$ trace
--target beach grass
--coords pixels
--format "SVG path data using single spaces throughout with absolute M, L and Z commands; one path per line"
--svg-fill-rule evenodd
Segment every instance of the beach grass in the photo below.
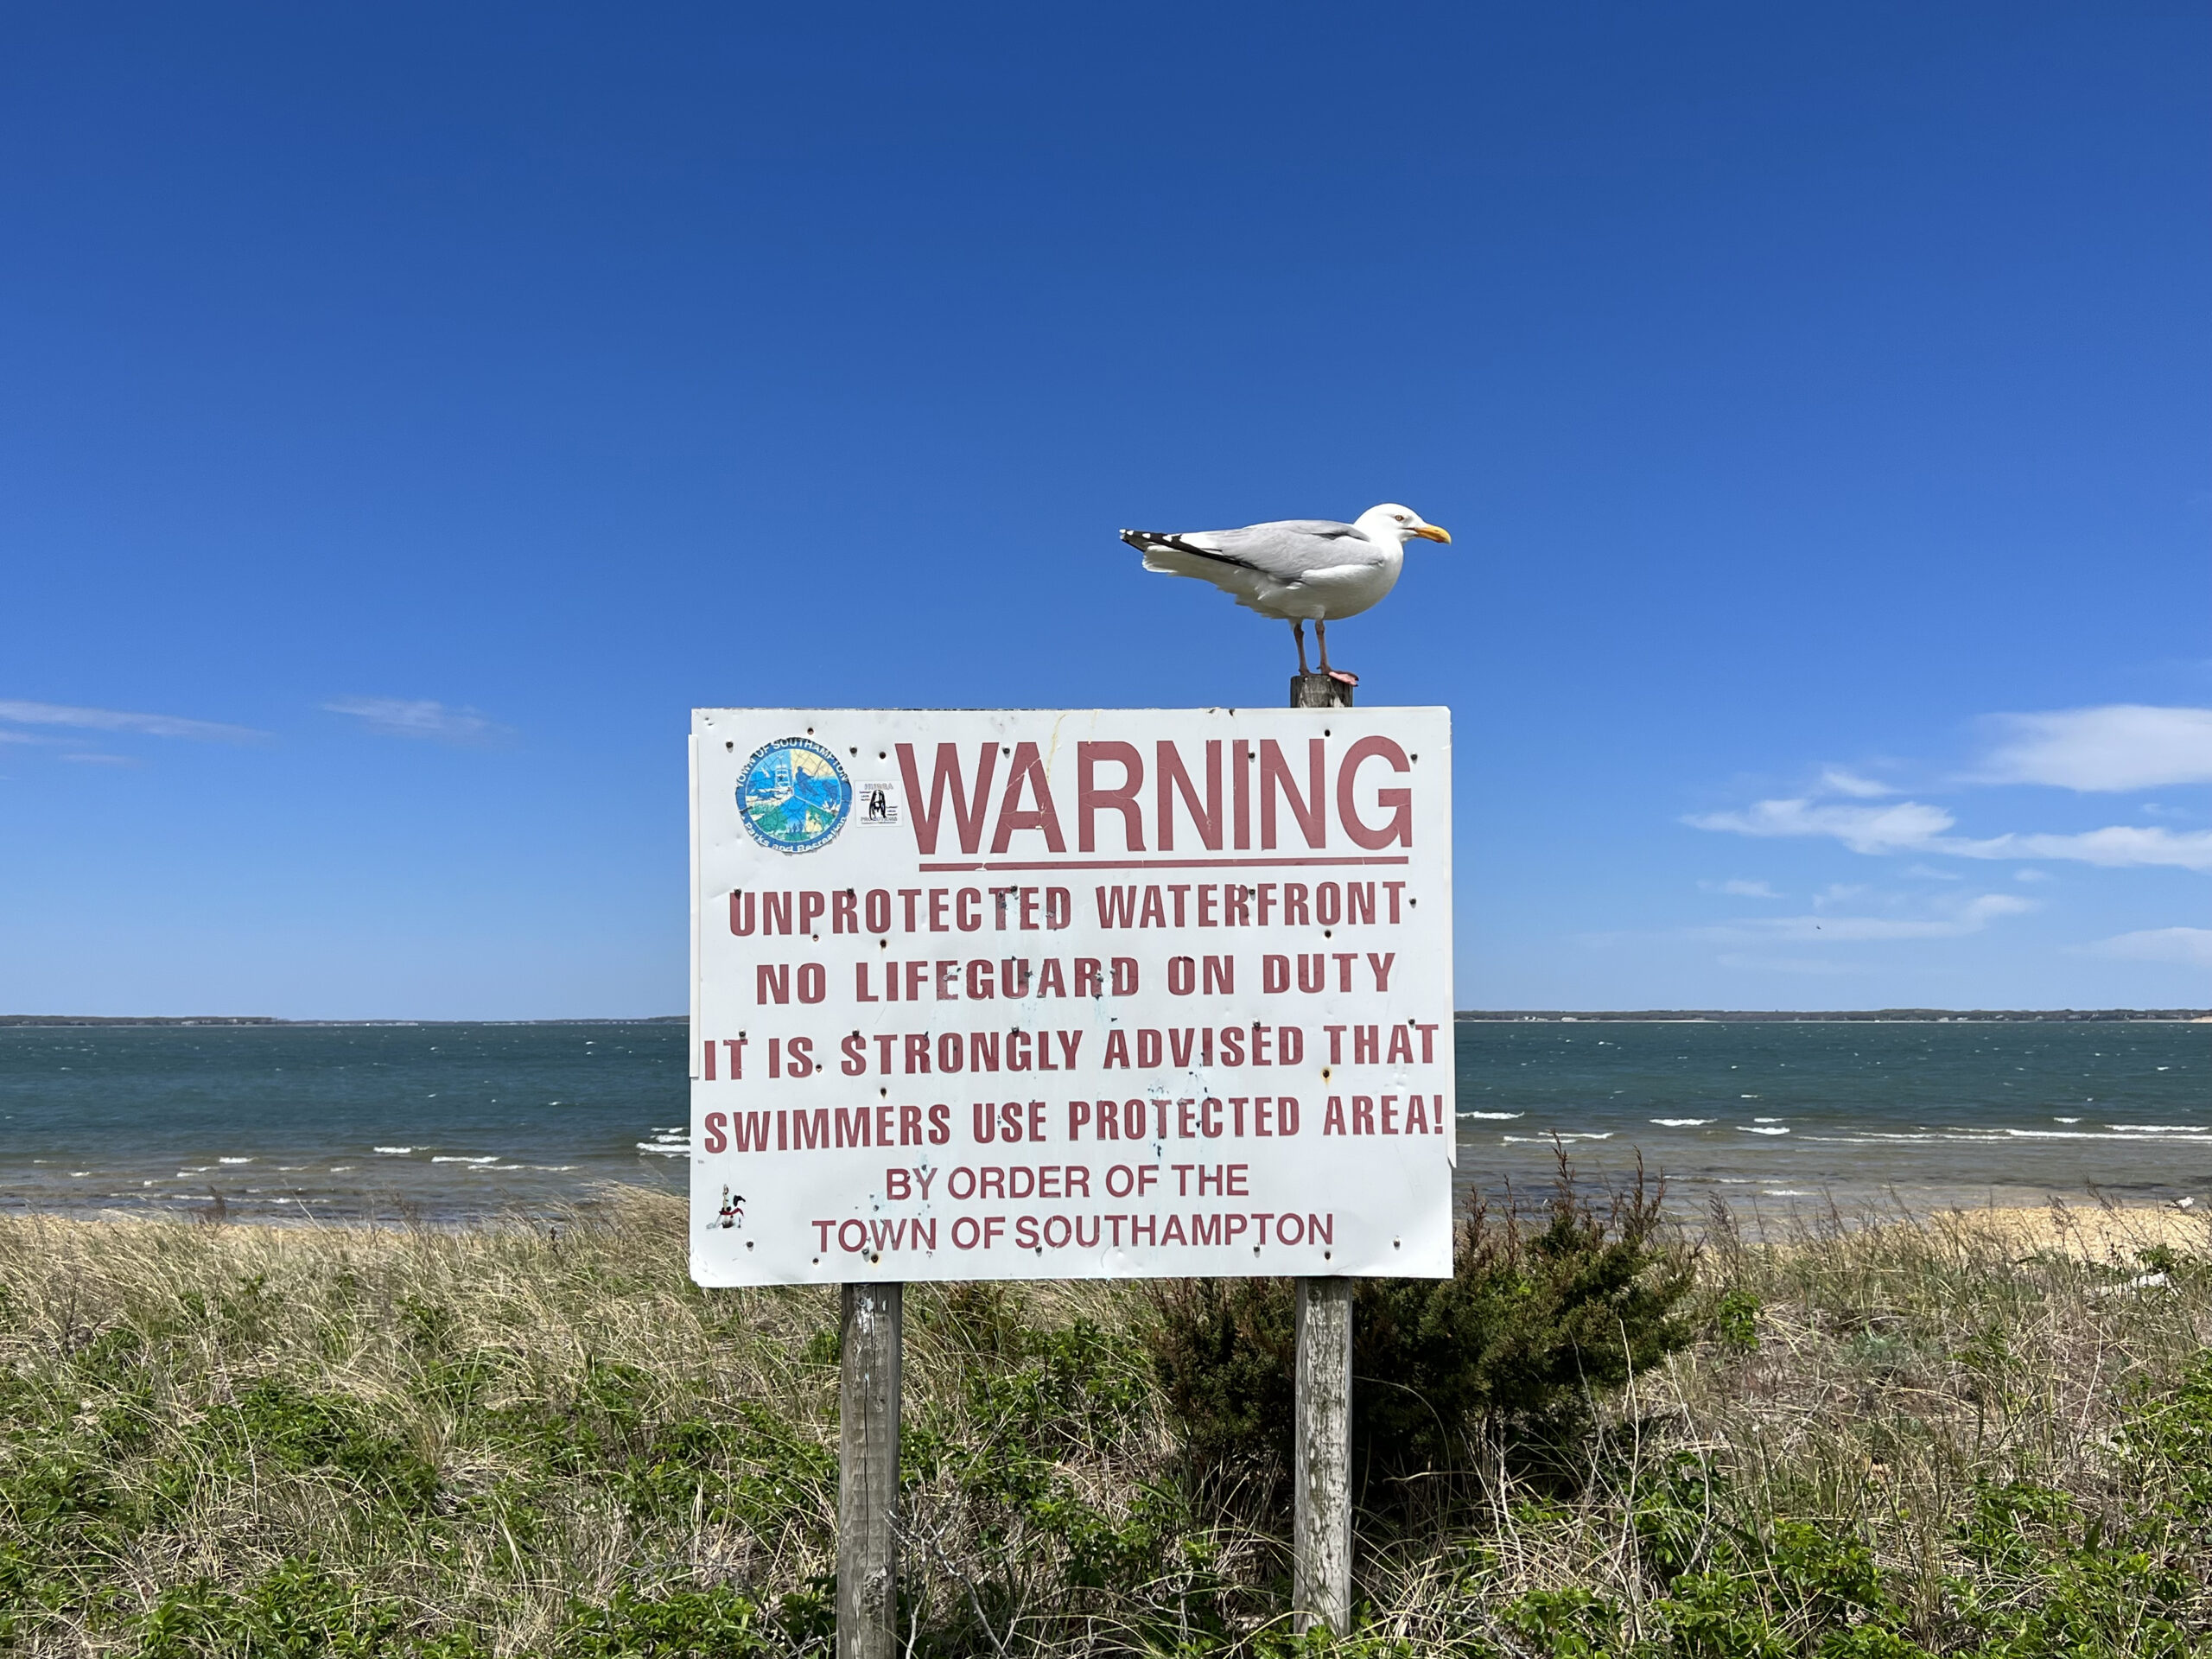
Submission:
M 1694 1341 L 1595 1400 L 1574 1433 L 1532 1459 L 1504 1421 L 1471 1422 L 1430 1503 L 1395 1497 L 1362 1528 L 1359 1633 L 1335 1643 L 1290 1637 L 1279 1492 L 1267 1478 L 1198 1479 L 1158 1363 L 1159 1302 L 1140 1285 L 914 1286 L 906 1314 L 904 1536 L 909 1645 L 914 1653 L 1847 1656 L 2212 1654 L 2212 1238 L 2192 1216 L 2061 1206 L 2048 1211 L 1798 1217 L 1754 1231 L 1723 1215 L 1675 1243 L 1694 1270 Z M 833 1596 L 837 1346 L 833 1292 L 698 1290 L 685 1277 L 681 1204 L 628 1192 L 573 1216 L 449 1230 L 10 1218 L 0 1222 L 0 1651 L 27 1655 L 772 1654 L 826 1651 Z

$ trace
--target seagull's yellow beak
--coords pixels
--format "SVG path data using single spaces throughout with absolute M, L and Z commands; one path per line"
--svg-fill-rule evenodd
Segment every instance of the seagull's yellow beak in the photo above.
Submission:
M 1432 524 L 1422 524 L 1413 532 L 1415 536 L 1448 545 L 1452 541 L 1449 532 L 1440 527 Z

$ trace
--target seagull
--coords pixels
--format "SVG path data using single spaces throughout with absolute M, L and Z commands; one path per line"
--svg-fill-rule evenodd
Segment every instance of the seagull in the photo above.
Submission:
M 1386 597 L 1399 579 L 1406 542 L 1415 537 L 1449 544 L 1452 537 L 1406 506 L 1388 502 L 1369 510 L 1351 524 L 1325 520 L 1286 520 L 1217 531 L 1168 533 L 1122 530 L 1120 539 L 1143 553 L 1148 571 L 1206 579 L 1259 614 L 1292 622 L 1301 676 L 1309 674 L 1304 632 L 1306 620 L 1315 622 L 1323 675 L 1354 685 L 1357 677 L 1330 666 L 1325 623 L 1363 613 Z

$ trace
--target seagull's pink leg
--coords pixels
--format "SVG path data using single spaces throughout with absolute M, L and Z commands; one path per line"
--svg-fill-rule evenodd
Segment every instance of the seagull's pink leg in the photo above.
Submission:
M 1294 633 L 1297 645 L 1300 665 L 1299 671 L 1302 677 L 1311 673 L 1307 663 L 1303 620 L 1294 620 L 1293 623 Z
M 1325 633 L 1325 621 L 1317 619 L 1315 626 L 1319 646 L 1320 670 L 1323 674 L 1348 685 L 1357 685 L 1357 677 L 1349 671 L 1333 669 L 1328 660 Z

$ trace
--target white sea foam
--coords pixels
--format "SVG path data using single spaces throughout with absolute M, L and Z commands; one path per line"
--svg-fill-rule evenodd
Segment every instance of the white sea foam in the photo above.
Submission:
M 1764 1189 L 1762 1195 L 1771 1197 L 1803 1197 L 1815 1195 L 1808 1192 L 1797 1189 Z
M 1737 1125 L 1739 1132 L 1744 1132 L 1770 1136 L 1788 1135 L 1791 1131 L 1786 1127 L 1768 1127 Z
M 250 1164 L 256 1160 L 249 1155 L 239 1157 L 221 1157 L 217 1160 L 221 1166 L 235 1166 Z
M 376 1146 L 372 1149 L 378 1154 L 390 1155 L 410 1155 L 416 1149 L 411 1146 Z
M 1752 1121 L 1756 1123 L 1769 1124 L 1778 1122 L 1783 1121 L 1779 1118 L 1771 1116 L 1755 1116 Z
M 637 1149 L 642 1152 L 653 1153 L 667 1155 L 688 1155 L 690 1149 L 688 1141 L 665 1143 L 658 1141 L 637 1143 Z
M 1501 1138 L 1505 1144 L 1528 1143 L 1549 1144 L 1554 1141 L 1602 1141 L 1612 1138 L 1613 1132 L 1558 1132 L 1540 1135 L 1506 1135 Z
M 2073 1124 L 2077 1123 L 2082 1120 L 2077 1116 L 2059 1116 L 2053 1118 L 2054 1122 L 2065 1124 Z
M 483 1165 L 495 1163 L 498 1158 L 497 1154 L 476 1157 L 455 1155 L 434 1155 L 429 1160 L 433 1163 L 460 1163 L 468 1165 Z
M 2108 1126 L 2113 1131 L 2122 1134 L 2161 1135 L 2170 1134 L 2200 1135 L 2207 1133 L 2203 1126 L 2113 1124 Z
M 1649 1121 L 1658 1126 L 1673 1128 L 1704 1126 L 1716 1121 L 1709 1118 L 1656 1118 Z
M 1496 1120 L 1515 1120 L 1525 1116 L 1523 1112 L 1510 1112 L 1470 1110 L 1459 1113 L 1459 1117 L 1472 1119 Z

